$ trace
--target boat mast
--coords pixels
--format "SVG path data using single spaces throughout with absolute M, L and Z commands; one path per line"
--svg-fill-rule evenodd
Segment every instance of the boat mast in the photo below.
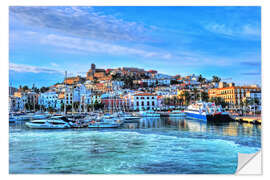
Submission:
M 73 117 L 74 107 L 73 103 L 74 101 L 74 90 L 73 83 L 71 88 L 73 89 L 71 89 L 72 101 L 72 115 Z
M 65 71 L 65 75 L 64 84 L 65 88 L 64 95 L 64 115 L 66 115 L 66 90 L 67 92 L 66 86 L 67 72 L 68 71 Z
M 34 93 L 33 99 L 34 103 L 33 101 L 34 107 L 34 113 L 35 111 L 35 95 Z

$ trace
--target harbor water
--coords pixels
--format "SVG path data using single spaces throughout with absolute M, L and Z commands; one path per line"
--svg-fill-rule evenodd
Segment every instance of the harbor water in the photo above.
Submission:
M 138 122 L 127 124 L 123 128 L 109 129 L 91 129 L 87 128 L 75 129 L 44 130 L 32 129 L 28 129 L 23 123 L 10 124 L 9 131 L 9 172 L 12 174 L 232 174 L 236 172 L 238 153 L 254 153 L 261 149 L 261 126 L 253 124 L 233 122 L 220 124 L 203 123 L 199 121 L 189 120 L 182 118 L 141 118 Z

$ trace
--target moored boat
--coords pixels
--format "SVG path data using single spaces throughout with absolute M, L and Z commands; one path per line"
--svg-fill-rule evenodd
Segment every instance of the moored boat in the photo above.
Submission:
M 196 103 L 189 105 L 185 111 L 184 111 L 187 118 L 197 119 L 205 122 L 210 121 L 220 122 L 229 121 L 233 120 L 229 114 L 229 113 L 224 111 L 220 105 L 218 106 L 215 105 L 215 103 L 209 102 L 196 102 Z
M 152 110 L 147 110 L 149 111 L 141 111 L 139 112 L 140 116 L 145 117 L 160 117 L 160 114 L 159 114 Z
M 28 128 L 37 129 L 60 129 L 69 128 L 71 127 L 69 123 L 67 122 L 65 117 L 61 116 L 57 116 L 49 119 L 35 120 L 28 122 L 25 123 L 25 124 Z
M 88 127 L 91 128 L 115 128 L 119 127 L 123 124 L 124 120 L 124 119 L 120 117 L 119 118 L 117 114 L 105 114 L 105 115 L 92 120 L 89 124 Z
M 174 117 L 181 117 L 185 116 L 185 113 L 183 111 L 177 110 L 175 110 L 171 112 L 170 111 L 169 116 Z

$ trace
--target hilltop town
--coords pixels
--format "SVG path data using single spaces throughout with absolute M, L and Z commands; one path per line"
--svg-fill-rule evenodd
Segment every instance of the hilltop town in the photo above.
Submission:
M 66 77 L 62 83 L 58 83 L 48 87 L 41 88 L 22 86 L 18 89 L 10 87 L 9 108 L 11 112 L 20 111 L 37 111 L 60 112 L 66 111 L 69 112 L 89 112 L 93 110 L 101 109 L 105 111 L 114 109 L 130 111 L 151 110 L 165 110 L 180 109 L 196 101 L 209 101 L 221 105 L 231 112 L 237 112 L 244 109 L 247 112 L 251 111 L 260 113 L 261 105 L 261 88 L 256 85 L 242 86 L 236 86 L 234 82 L 228 83 L 224 82 L 220 77 L 214 76 L 210 79 L 206 79 L 201 75 L 191 75 L 183 77 L 179 75 L 171 76 L 159 73 L 155 70 L 147 70 L 130 67 L 125 67 L 114 69 L 97 69 L 94 63 L 84 77 L 80 76 L 72 77 Z M 66 104 L 66 109 L 63 108 Z

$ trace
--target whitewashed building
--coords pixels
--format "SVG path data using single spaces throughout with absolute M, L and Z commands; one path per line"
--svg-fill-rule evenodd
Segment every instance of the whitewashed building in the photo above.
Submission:
M 157 108 L 158 107 L 158 103 L 157 96 L 153 94 L 149 93 L 141 93 L 133 95 L 133 104 L 134 110 L 152 110 Z
M 45 108 L 50 108 L 48 107 L 55 108 L 56 110 L 57 106 L 58 94 L 55 92 L 44 92 L 46 93 L 41 93 L 38 100 L 39 105 Z

